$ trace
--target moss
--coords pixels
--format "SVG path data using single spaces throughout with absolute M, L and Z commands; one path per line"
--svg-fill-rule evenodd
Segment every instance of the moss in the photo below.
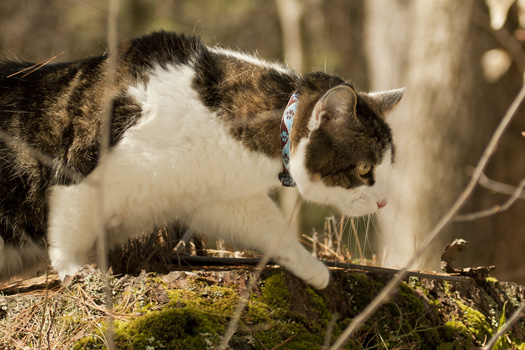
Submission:
M 153 348 L 194 349 L 206 349 L 219 342 L 227 324 L 227 318 L 219 315 L 207 313 L 195 307 L 178 308 L 167 308 L 163 310 L 149 313 L 130 322 L 120 322 L 116 323 L 115 339 L 118 349 L 131 349 L 153 347 Z
M 447 296 L 452 297 L 452 291 L 451 293 L 452 285 L 447 281 L 443 281 L 443 286 L 444 292 Z
M 486 277 L 485 281 L 490 284 L 494 285 L 499 282 L 498 281 L 495 277 Z
M 325 298 L 321 292 L 316 291 L 309 287 L 306 287 L 306 291 L 308 295 L 309 299 L 311 305 L 313 310 L 316 310 L 320 318 L 321 324 L 324 328 L 328 324 L 332 317 L 332 314 L 328 307 L 327 302 Z
M 148 311 L 142 316 L 130 321 L 117 322 L 115 334 L 116 344 L 119 349 L 152 348 L 204 349 L 211 348 L 219 342 L 233 312 L 238 302 L 238 296 L 235 290 L 228 286 L 223 287 L 215 286 L 205 286 L 199 285 L 199 289 L 195 286 L 186 290 L 179 289 L 167 290 L 169 301 L 164 308 L 158 311 Z M 155 280 L 149 282 L 164 285 L 162 281 Z
M 448 342 L 440 344 L 436 349 L 439 350 L 462 350 L 469 349 L 470 347 L 470 345 L 467 347 L 462 346 L 459 341 L 456 341 L 452 342 Z
M 74 344 L 73 349 L 74 350 L 100 350 L 104 349 L 103 343 L 100 341 L 101 337 L 99 336 L 95 336 L 94 334 L 85 337 L 79 341 Z M 98 329 L 95 333 L 99 333 Z
M 249 324 L 262 324 L 270 321 L 270 310 L 269 306 L 258 298 L 252 295 L 248 304 L 246 308 L 246 322 Z
M 447 331 L 448 331 L 451 336 L 461 335 L 466 336 L 470 335 L 470 333 L 465 324 L 461 321 L 455 318 L 451 320 L 446 322 L 445 326 Z
M 262 280 L 247 302 L 238 327 L 229 344 L 234 349 L 322 349 L 328 325 L 332 327 L 331 344 L 336 339 L 356 315 L 363 310 L 392 277 L 378 274 L 350 273 L 334 273 L 334 282 L 324 291 L 315 291 L 287 272 L 271 270 L 265 272 Z M 122 349 L 140 348 L 212 349 L 219 342 L 239 301 L 239 289 L 232 285 L 218 285 L 211 279 L 187 277 L 184 282 L 185 288 L 168 289 L 162 279 L 154 277 L 144 279 L 122 295 L 132 295 L 137 305 L 129 317 L 115 323 L 117 348 Z M 431 292 L 423 293 L 421 281 L 413 278 L 405 284 L 400 285 L 396 294 L 367 321 L 352 337 L 343 348 L 348 349 L 381 348 L 405 348 L 455 350 L 470 348 L 470 342 L 482 343 L 492 332 L 488 319 L 478 311 L 458 301 L 452 295 L 459 297 L 465 292 L 453 283 L 424 284 Z M 77 343 L 75 349 L 103 349 L 102 337 L 96 334 Z M 330 321 L 336 311 L 340 317 L 333 325 Z M 521 343 L 517 338 L 512 345 Z M 438 297 L 444 304 L 439 306 Z
M 290 305 L 291 299 L 291 295 L 287 287 L 286 281 L 283 273 L 274 274 L 266 279 L 262 287 L 262 297 L 263 301 L 273 308 L 278 309 L 288 309 Z
M 348 273 L 346 276 L 346 282 L 347 298 L 348 302 L 355 314 L 360 312 L 371 302 L 375 295 L 372 291 L 373 286 L 371 286 L 369 279 L 366 274 L 362 273 Z
M 485 316 L 480 312 L 464 304 L 459 301 L 456 301 L 460 308 L 463 312 L 464 323 L 470 333 L 475 337 L 478 342 L 483 343 L 486 338 L 490 338 L 493 332 Z

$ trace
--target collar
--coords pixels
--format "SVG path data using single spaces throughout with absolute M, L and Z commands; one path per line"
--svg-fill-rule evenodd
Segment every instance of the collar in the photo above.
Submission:
M 281 124 L 281 131 L 280 135 L 282 152 L 282 172 L 280 172 L 278 177 L 281 182 L 283 186 L 290 187 L 295 187 L 295 183 L 290 173 L 290 168 L 289 164 L 290 160 L 290 136 L 294 117 L 297 110 L 299 95 L 296 91 L 291 97 L 283 113 Z

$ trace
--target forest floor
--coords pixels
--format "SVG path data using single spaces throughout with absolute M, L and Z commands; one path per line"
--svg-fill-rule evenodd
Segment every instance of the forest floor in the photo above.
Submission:
M 53 275 L 13 283 L 0 289 L 0 349 L 101 349 L 106 347 L 108 327 L 113 327 L 114 340 L 118 349 L 213 349 L 220 341 L 230 321 L 241 295 L 254 275 L 254 267 L 183 267 L 165 266 L 163 273 L 144 272 L 109 277 L 113 305 L 111 313 L 106 308 L 104 279 L 99 271 L 88 267 L 66 283 L 62 283 Z M 410 277 L 399 286 L 396 294 L 350 338 L 344 349 L 475 349 L 483 346 L 525 298 L 525 287 L 513 283 L 499 282 L 493 278 L 456 278 L 452 280 L 440 280 L 432 278 Z M 391 278 L 392 274 L 331 267 L 332 279 L 327 288 L 320 291 L 314 290 L 286 271 L 276 266 L 269 266 L 263 272 L 249 298 L 236 331 L 229 343 L 230 349 L 327 349 L 357 314 L 365 308 Z M 525 349 L 525 320 L 520 320 L 497 343 L 495 349 Z M 114 321 L 111 325 L 108 321 L 110 314 Z

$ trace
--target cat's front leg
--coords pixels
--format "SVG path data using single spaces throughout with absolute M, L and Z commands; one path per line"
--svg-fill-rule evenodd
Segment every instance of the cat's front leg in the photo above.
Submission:
M 96 207 L 90 191 L 87 191 L 85 185 L 80 184 L 72 186 L 55 186 L 50 190 L 49 201 L 49 211 L 48 232 L 47 232 L 49 256 L 53 267 L 57 272 L 60 279 L 64 280 L 67 275 L 72 276 L 89 262 L 88 256 L 92 251 L 97 238 L 97 229 L 94 218 Z
M 230 242 L 239 245 L 244 248 L 260 251 L 264 253 L 269 252 L 272 259 L 315 288 L 320 289 L 325 288 L 329 281 L 329 272 L 326 266 L 315 258 L 299 243 L 294 235 L 289 229 L 287 223 L 282 214 L 273 202 L 265 195 L 256 195 L 232 200 L 210 204 L 201 208 L 193 218 L 191 225 L 195 230 L 213 234 Z

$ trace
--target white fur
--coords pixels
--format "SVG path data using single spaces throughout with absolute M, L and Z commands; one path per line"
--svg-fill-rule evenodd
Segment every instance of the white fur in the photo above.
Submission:
M 270 69 L 275 70 L 286 75 L 288 75 L 292 72 L 278 63 L 274 63 L 263 60 L 258 59 L 256 56 L 250 55 L 245 54 L 239 51 L 233 51 L 225 48 L 219 47 L 215 47 L 210 49 L 213 52 L 235 58 L 239 60 L 244 61 L 250 64 Z
M 142 105 L 143 115 L 138 124 L 126 131 L 122 139 L 105 159 L 103 175 L 99 166 L 78 185 L 53 187 L 50 194 L 49 251 L 51 262 L 61 278 L 73 274 L 88 261 L 98 235 L 98 228 L 95 217 L 99 203 L 94 183 L 102 182 L 104 219 L 109 229 L 109 242 L 115 244 L 152 227 L 181 220 L 196 230 L 206 232 L 240 245 L 265 252 L 275 249 L 271 257 L 317 289 L 328 285 L 329 275 L 327 268 L 308 253 L 292 235 L 282 215 L 267 195 L 268 189 L 279 185 L 277 177 L 281 167 L 280 161 L 248 150 L 230 136 L 224 124 L 199 101 L 196 93 L 191 87 L 194 72 L 191 66 L 172 66 L 165 69 L 157 68 L 150 77 L 148 84 L 129 87 L 129 93 Z
M 374 213 L 378 210 L 378 203 L 387 203 L 387 190 L 386 186 L 388 174 L 391 164 L 391 154 L 389 149 L 387 149 L 381 162 L 374 170 L 375 184 L 372 186 L 364 185 L 348 189 L 337 186 L 326 186 L 322 180 L 316 181 L 312 180 L 310 174 L 307 170 L 305 164 L 305 157 L 306 151 L 309 141 L 308 139 L 302 139 L 290 160 L 290 171 L 303 198 L 314 202 L 330 204 L 340 209 L 346 215 L 353 217 L 361 216 Z
M 314 180 L 305 165 L 307 148 L 310 141 L 309 138 L 303 138 L 291 155 L 290 160 L 290 171 L 303 198 L 314 202 L 330 204 L 338 208 L 345 214 L 352 217 L 361 216 L 377 212 L 379 203 L 387 204 L 387 181 L 391 166 L 391 149 L 387 148 L 384 152 L 383 158 L 380 164 L 374 167 L 374 174 L 375 184 L 372 186 L 365 185 L 347 189 L 337 186 L 326 186 L 323 181 L 318 179 Z M 310 132 L 320 127 L 319 109 L 319 103 L 317 103 L 311 116 L 308 125 Z

